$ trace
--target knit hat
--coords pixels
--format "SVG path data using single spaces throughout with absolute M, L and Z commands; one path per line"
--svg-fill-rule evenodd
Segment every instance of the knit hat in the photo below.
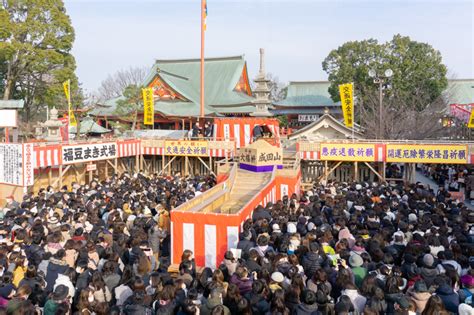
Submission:
M 57 222 L 59 222 L 57 217 L 56 216 L 52 216 L 48 219 L 48 223 L 54 225 L 59 223 Z
M 423 257 L 423 262 L 426 267 L 432 267 L 434 263 L 434 257 L 430 254 L 425 254 Z
M 408 221 L 411 223 L 416 223 L 418 220 L 417 216 L 415 215 L 417 214 L 412 213 L 408 215 Z
M 291 234 L 295 233 L 297 232 L 296 225 L 293 223 L 288 223 L 287 228 L 287 232 Z
M 422 292 L 428 292 L 428 289 L 426 284 L 423 280 L 419 280 L 415 282 L 414 287 L 415 292 L 419 293 Z
M 460 280 L 461 280 L 461 283 L 467 286 L 474 286 L 474 276 L 472 276 L 468 274 L 464 275 L 463 275 Z
M 280 227 L 277 223 L 276 223 L 272 225 L 272 228 L 273 232 L 279 232 L 277 233 L 281 232 Z
M 349 263 L 351 267 L 358 267 L 362 266 L 363 262 L 363 260 L 361 256 L 357 254 L 352 254 L 349 259 Z
M 271 276 L 271 279 L 276 282 L 279 283 L 280 283 L 284 281 L 284 277 L 282 273 L 277 271 L 278 272 L 273 272 Z
M 410 305 L 410 302 L 406 296 L 402 296 L 398 301 L 398 303 L 397 303 L 400 307 L 402 310 L 406 310 L 409 309 Z

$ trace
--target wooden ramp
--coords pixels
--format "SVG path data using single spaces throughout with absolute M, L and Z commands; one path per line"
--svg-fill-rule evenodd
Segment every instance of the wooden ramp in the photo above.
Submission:
M 264 186 L 270 181 L 272 173 L 271 172 L 265 173 L 257 173 L 240 169 L 239 169 L 232 189 L 230 193 L 230 197 L 228 201 L 225 201 L 223 205 L 215 212 L 220 213 L 236 213 L 252 199 L 257 193 L 261 191 Z

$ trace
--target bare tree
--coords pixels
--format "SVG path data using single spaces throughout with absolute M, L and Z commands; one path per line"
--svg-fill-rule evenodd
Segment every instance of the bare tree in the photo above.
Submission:
M 267 73 L 266 76 L 269 81 L 268 86 L 270 90 L 270 98 L 272 102 L 276 102 L 281 100 L 285 98 L 286 96 L 286 88 L 284 84 L 280 82 L 278 76 L 274 75 L 271 73 Z
M 378 135 L 383 139 L 415 140 L 420 139 L 458 138 L 462 128 L 446 128 L 443 124 L 443 119 L 446 115 L 448 105 L 445 98 L 441 96 L 428 105 L 420 104 L 426 99 L 423 97 L 415 98 L 411 98 L 412 101 L 419 104 L 406 104 L 407 98 L 392 91 L 391 95 L 388 95 L 383 98 L 382 113 L 382 130 L 379 130 L 379 120 L 380 110 L 378 93 L 372 93 L 368 94 L 364 102 L 360 107 L 359 111 L 361 125 L 367 138 L 374 138 Z M 416 108 L 424 108 L 421 112 Z
M 145 67 L 131 67 L 129 68 L 120 70 L 113 74 L 108 76 L 101 84 L 95 96 L 101 101 L 121 96 L 127 86 L 133 85 L 140 86 L 145 78 L 149 71 L 149 68 Z

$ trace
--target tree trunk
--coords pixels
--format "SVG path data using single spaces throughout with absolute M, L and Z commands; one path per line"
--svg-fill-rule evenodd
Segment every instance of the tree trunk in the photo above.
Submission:
M 3 97 L 3 100 L 8 100 L 10 97 L 11 92 L 13 83 L 13 80 L 11 76 L 12 68 L 11 63 L 8 63 L 7 73 L 6 78 L 6 84 Z
M 138 115 L 138 111 L 135 111 L 134 113 L 134 117 L 132 125 L 132 131 L 135 131 L 136 126 L 137 122 Z
M 76 120 L 76 139 L 79 139 L 80 137 L 80 125 L 81 125 L 79 117 L 75 116 Z M 68 131 L 69 133 L 69 130 Z

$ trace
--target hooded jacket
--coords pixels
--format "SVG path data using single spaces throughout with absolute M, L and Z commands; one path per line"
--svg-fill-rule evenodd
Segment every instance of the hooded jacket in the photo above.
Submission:
M 448 285 L 447 284 L 443 284 L 437 288 L 436 293 L 442 300 L 446 309 L 450 312 L 455 313 L 457 313 L 460 300 L 458 294 L 454 292 L 452 288 Z
M 416 304 L 417 312 L 422 313 L 425 308 L 428 301 L 431 296 L 432 295 L 428 292 L 418 292 L 410 291 L 409 289 L 408 293 L 412 301 Z
M 64 285 L 69 288 L 68 295 L 71 303 L 72 301 L 72 300 L 75 295 L 75 288 L 69 277 L 62 274 L 59 274 L 58 277 L 55 282 L 53 290 L 56 289 L 57 286 L 62 285 Z
M 59 274 L 63 274 L 69 267 L 65 261 L 56 259 L 55 258 L 51 258 L 48 265 L 47 270 L 46 279 L 45 279 L 47 284 L 46 287 L 46 292 L 52 292 L 55 282 L 58 277 Z
M 419 269 L 419 272 L 426 284 L 428 288 L 432 285 L 436 276 L 439 275 L 439 271 L 435 268 L 427 268 L 423 267 Z

